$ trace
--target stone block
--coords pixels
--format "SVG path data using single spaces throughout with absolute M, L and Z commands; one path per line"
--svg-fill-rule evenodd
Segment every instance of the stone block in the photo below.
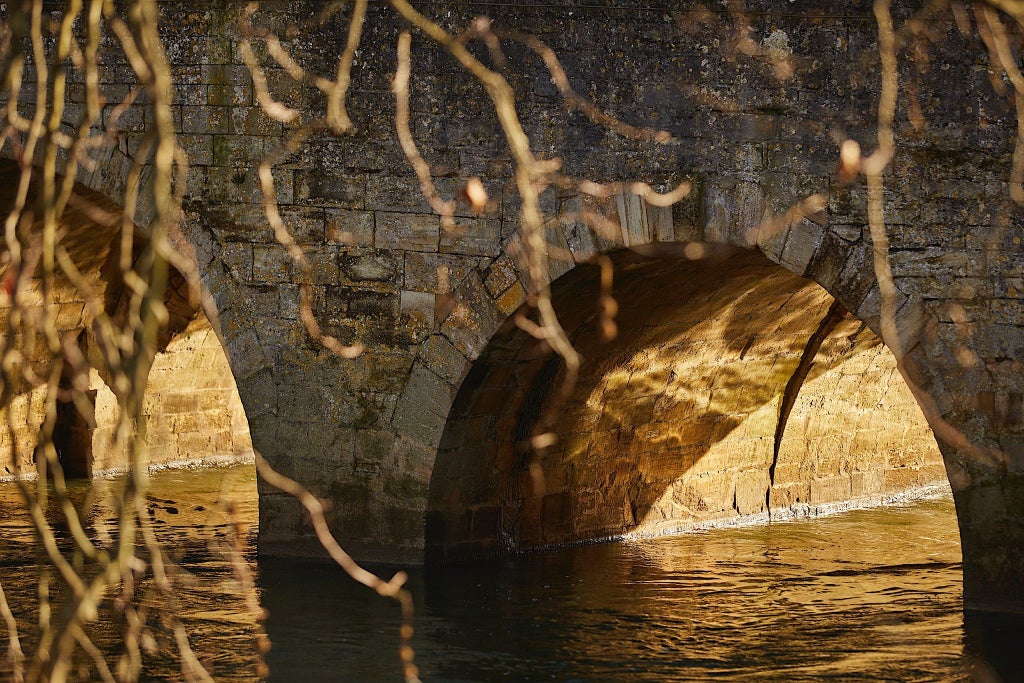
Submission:
M 437 215 L 377 212 L 376 218 L 377 224 L 376 247 L 433 252 L 438 251 L 440 232 L 440 219 Z
M 179 135 L 177 139 L 188 157 L 191 166 L 208 166 L 213 164 L 214 156 L 214 140 L 216 136 L 203 134 L 193 134 L 191 135 Z
M 390 252 L 382 251 L 377 252 L 349 253 L 342 254 L 339 259 L 340 268 L 347 281 L 355 283 L 368 282 L 375 282 L 396 284 L 399 274 L 400 260 Z
M 451 294 L 479 264 L 479 259 L 475 257 L 452 255 L 444 255 L 406 251 L 404 261 L 404 289 L 414 291 L 442 294 Z
M 469 367 L 469 361 L 446 337 L 440 334 L 433 334 L 424 342 L 421 358 L 430 369 L 453 386 L 457 387 L 460 381 Z
M 182 105 L 181 110 L 182 124 L 181 131 L 187 134 L 228 134 L 236 132 L 232 126 L 232 109 L 224 107 L 194 106 Z
M 190 203 L 207 199 L 208 191 L 208 170 L 204 165 L 200 165 L 198 155 L 206 152 L 202 151 L 197 153 L 197 158 L 189 157 L 190 164 L 187 175 L 185 192 L 183 196 L 184 203 Z M 209 158 L 212 162 L 212 142 L 210 148 L 210 156 Z
M 500 222 L 495 219 L 475 219 L 461 218 L 450 228 L 442 229 L 440 239 L 440 252 L 445 253 L 451 253 L 478 256 L 498 256 L 500 252 L 499 245 Z
M 350 209 L 363 209 L 365 204 L 366 190 L 366 180 L 364 176 L 335 173 L 321 170 L 304 170 L 296 172 L 296 184 L 295 197 L 301 201 L 314 201 L 321 205 L 339 207 Z M 345 230 L 350 230 L 357 239 L 365 233 L 342 226 L 341 230 L 338 234 L 343 235 Z M 346 214 L 339 214 L 339 220 L 346 221 L 354 218 Z
M 252 247 L 253 254 L 252 279 L 257 282 L 272 284 L 293 281 L 293 275 L 298 267 L 282 245 L 265 245 L 259 244 Z
M 101 112 L 101 118 L 107 131 L 112 132 L 116 131 L 119 135 L 123 136 L 127 133 L 141 133 L 153 127 L 154 123 L 153 113 L 151 109 L 136 102 L 127 107 L 111 104 L 106 105 Z M 202 133 L 217 132 L 209 129 L 197 129 L 187 126 L 179 129 L 187 133 Z M 211 122 L 217 120 L 216 113 L 210 118 Z M 73 117 L 76 112 L 72 111 L 67 113 Z M 193 111 L 201 108 L 187 108 Z
M 395 434 L 387 430 L 357 429 L 352 432 L 353 451 L 356 461 L 364 461 L 376 463 L 379 468 L 390 467 L 390 459 L 395 438 Z M 385 492 L 388 486 L 385 482 Z
M 396 408 L 392 424 L 396 434 L 410 439 L 426 446 L 435 446 L 440 440 L 452 398 L 452 389 L 443 379 L 418 363 L 413 368 L 412 372 Z
M 744 181 L 731 186 L 708 186 L 702 194 L 703 212 L 705 217 L 704 240 L 712 242 L 741 245 L 753 244 L 759 234 L 758 230 L 761 225 L 772 213 L 772 209 L 761 189 L 756 183 Z
M 672 210 L 672 206 L 658 206 L 645 203 L 645 208 L 647 215 L 647 222 L 650 228 L 650 233 L 654 241 L 661 242 L 671 242 L 675 240 L 675 236 Z
M 220 250 L 220 258 L 234 279 L 241 283 L 251 283 L 253 279 L 253 246 L 243 242 L 229 242 Z
M 601 240 L 591 227 L 581 219 L 560 218 L 560 221 L 564 239 L 575 263 L 580 264 L 586 262 L 599 253 Z
M 997 298 L 990 301 L 990 305 L 992 320 L 998 321 L 1001 325 L 1024 327 L 1024 299 L 1018 297 L 1013 298 Z
M 848 258 L 841 272 L 837 283 L 830 291 L 843 306 L 852 311 L 856 311 L 867 294 L 876 284 L 874 273 L 872 256 L 867 246 L 848 252 Z
M 398 469 L 412 476 L 416 476 L 422 481 L 427 481 L 433 471 L 436 454 L 435 450 L 398 434 L 393 442 L 392 455 L 397 465 Z
M 518 281 L 518 273 L 513 262 L 508 256 L 502 255 L 492 263 L 486 272 L 485 285 L 488 291 L 493 297 L 497 297 L 508 289 L 513 283 Z
M 245 135 L 275 138 L 277 140 L 281 140 L 284 129 L 283 125 L 266 114 L 260 106 L 204 107 L 204 110 L 220 112 L 219 127 L 215 132 L 233 133 L 237 135 Z M 183 110 L 183 116 L 187 116 L 187 112 Z
M 802 276 L 806 274 L 808 267 L 821 243 L 822 239 L 822 229 L 814 223 L 806 219 L 802 219 L 790 226 L 782 252 L 779 259 L 779 263 L 795 274 Z
M 558 220 L 549 220 L 544 225 L 544 254 L 540 255 L 541 261 L 546 267 L 546 276 L 549 282 L 553 281 L 573 268 L 575 262 L 568 245 L 561 225 Z
M 225 84 L 211 84 L 206 88 L 207 103 L 212 106 L 219 107 L 223 106 L 232 107 L 247 107 L 253 105 L 253 89 L 251 83 L 247 79 Z
M 374 236 L 374 217 L 372 212 L 331 208 L 327 208 L 326 212 L 325 240 L 351 247 L 366 247 L 373 246 Z
M 296 264 L 293 271 L 296 278 L 300 281 L 306 281 L 307 276 L 309 284 L 318 285 L 338 285 L 340 280 L 339 276 L 338 255 L 335 246 L 305 246 L 303 255 L 305 260 L 305 272 L 303 272 L 300 265 Z
M 505 317 L 495 306 L 478 277 L 471 275 L 453 295 L 454 306 L 442 325 L 442 331 L 467 358 L 475 359 L 483 350 L 492 335 L 504 321 Z
M 279 210 L 282 222 L 291 239 L 298 244 L 318 244 L 324 241 L 325 233 L 325 221 L 324 212 L 320 209 L 315 207 L 295 206 L 280 206 Z
M 428 331 L 433 329 L 435 324 L 435 294 L 403 290 L 400 293 L 400 317 L 420 329 Z
M 850 494 L 850 482 L 848 477 L 844 476 L 833 476 L 820 479 L 815 479 L 810 481 L 810 497 L 808 501 L 811 504 L 821 504 L 845 500 L 849 498 Z
M 652 234 L 644 201 L 640 196 L 630 193 L 620 193 L 615 196 L 621 234 L 621 238 L 623 246 L 634 246 L 647 244 L 652 241 Z
M 515 282 L 512 286 L 507 289 L 503 294 L 496 298 L 495 303 L 498 310 L 506 316 L 511 316 L 518 308 L 524 304 L 527 298 L 527 293 L 521 282 Z
M 881 466 L 876 469 L 872 469 L 865 471 L 859 471 L 850 473 L 850 494 L 853 498 L 878 496 L 886 492 L 884 488 L 885 480 L 885 471 Z
M 257 205 L 262 204 L 263 196 L 254 167 L 249 166 L 244 168 L 230 167 L 212 167 L 207 170 L 207 195 L 210 200 L 218 202 Z M 290 200 L 291 192 L 290 184 L 286 182 L 280 188 L 285 195 L 279 196 L 279 200 Z
M 366 317 L 388 322 L 392 324 L 398 319 L 399 309 L 399 297 L 397 292 L 384 292 L 350 289 L 348 293 L 348 315 L 358 317 Z
M 256 167 L 263 158 L 265 138 L 254 136 L 228 135 L 207 136 L 212 139 L 212 165 L 235 168 L 239 167 L 248 168 Z
M 923 250 L 904 250 L 889 255 L 894 277 L 930 277 L 940 276 L 944 278 L 984 275 L 983 259 L 979 254 L 968 251 L 955 251 L 939 248 L 927 248 Z
M 225 329 L 226 349 L 235 377 L 239 381 L 266 367 L 266 360 L 257 336 L 251 329 L 243 330 L 238 329 L 234 330 Z M 222 324 L 225 316 L 222 311 Z
M 417 178 L 412 175 L 399 177 L 379 175 L 372 175 L 367 178 L 366 195 L 366 208 L 386 212 L 400 212 L 414 214 L 431 214 L 433 210 L 423 196 L 420 184 Z M 443 183 L 439 180 L 435 183 L 444 200 L 451 197 L 452 192 L 444 192 L 445 188 Z

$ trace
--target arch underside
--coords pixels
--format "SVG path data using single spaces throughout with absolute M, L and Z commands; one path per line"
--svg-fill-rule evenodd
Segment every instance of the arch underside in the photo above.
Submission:
M 46 415 L 47 389 L 45 380 L 56 362 L 63 364 L 52 440 L 66 477 L 88 477 L 98 472 L 126 468 L 129 462 L 128 444 L 115 440 L 119 407 L 97 345 L 93 325 L 100 311 L 116 322 L 127 316 L 128 299 L 119 265 L 122 239 L 122 209 L 98 193 L 76 184 L 57 228 L 57 239 L 82 278 L 76 282 L 60 271 L 55 272 L 51 293 L 57 333 L 63 344 L 77 346 L 88 366 L 88 378 L 75 379 L 76 369 L 53 355 L 39 329 L 18 333 L 17 343 L 25 366 L 43 382 L 24 382 L 14 389 L 3 410 L 14 428 L 0 431 L 0 476 L 35 471 L 36 448 Z M 157 337 L 158 349 L 151 368 L 142 412 L 151 464 L 194 462 L 249 453 L 252 448 L 245 416 L 225 352 L 207 316 L 192 299 L 185 276 L 172 267 L 164 299 L 169 321 Z M 28 279 L 18 292 L 22 308 L 20 325 L 43 315 L 42 280 L 37 276 Z M 0 159 L 0 207 L 9 212 L 20 171 L 16 163 Z M 0 305 L 0 342 L 9 332 L 13 303 L 6 292 Z M 29 255 L 38 246 L 39 220 L 23 228 Z M 149 241 L 136 227 L 133 239 L 133 263 Z M 77 387 L 88 408 L 69 399 L 71 386 Z M 0 278 L 12 277 L 7 259 L 0 267 Z M 36 193 L 34 184 L 30 188 L 27 206 L 31 212 Z
M 597 312 L 599 272 L 595 266 L 579 267 L 552 284 L 552 299 L 566 329 L 584 358 L 578 380 L 562 401 L 565 371 L 559 358 L 508 320 L 469 371 L 455 400 L 441 442 L 430 485 L 426 533 L 428 560 L 476 557 L 506 551 L 630 535 L 653 535 L 706 525 L 770 519 L 881 499 L 909 489 L 944 482 L 943 464 L 932 433 L 896 367 L 894 358 L 870 329 L 836 305 L 827 291 L 751 252 L 724 248 L 705 260 L 647 257 L 625 250 L 614 255 L 618 335 L 610 341 L 602 339 Z M 531 439 L 550 430 L 557 442 L 537 451 Z M 824 327 L 831 310 L 841 312 Z

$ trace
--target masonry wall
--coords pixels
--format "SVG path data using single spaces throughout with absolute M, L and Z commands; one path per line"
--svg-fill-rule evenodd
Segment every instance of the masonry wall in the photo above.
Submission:
M 454 197 L 465 179 L 479 174 L 494 203 L 478 218 L 460 203 L 456 230 L 445 230 L 423 200 L 393 133 L 390 75 L 394 70 L 393 46 L 400 25 L 382 5 L 371 9 L 350 92 L 354 135 L 318 134 L 276 163 L 276 187 L 285 222 L 309 258 L 314 312 L 323 330 L 346 342 L 362 341 L 368 351 L 354 362 L 338 359 L 311 344 L 298 315 L 299 270 L 273 238 L 261 215 L 253 165 L 292 129 L 261 114 L 237 53 L 236 12 L 165 4 L 177 30 L 170 57 L 179 76 L 181 128 L 194 165 L 188 234 L 201 251 L 206 282 L 221 308 L 224 333 L 256 443 L 282 469 L 336 503 L 330 520 L 352 549 L 368 558 L 416 561 L 421 555 L 426 486 L 452 400 L 470 363 L 533 286 L 525 275 L 515 230 L 519 221 L 507 158 L 482 89 L 418 37 L 414 41 L 413 129 L 443 197 Z M 630 222 L 612 201 L 595 203 L 553 186 L 541 198 L 548 216 L 560 216 L 547 238 L 564 256 L 548 263 L 550 278 L 617 246 L 696 239 L 757 246 L 772 260 L 821 284 L 856 316 L 876 329 L 880 300 L 873 279 L 862 183 L 842 184 L 836 173 L 838 140 L 850 137 L 872 150 L 878 66 L 874 20 L 868 4 L 816 3 L 813 9 L 752 3 L 742 21 L 715 8 L 654 12 L 626 3 L 572 10 L 498 7 L 485 11 L 496 23 L 537 34 L 561 55 L 575 89 L 625 121 L 668 130 L 672 144 L 624 138 L 567 111 L 537 57 L 509 43 L 506 51 L 521 116 L 540 156 L 558 156 L 572 176 L 648 181 L 664 189 L 689 178 L 695 190 L 655 227 Z M 975 417 L 974 405 L 1011 405 L 1020 391 L 1020 215 L 1006 200 L 1013 116 L 1005 101 L 991 89 L 982 43 L 957 31 L 952 15 L 943 15 L 932 32 L 907 39 L 905 54 L 924 49 L 929 59 L 903 63 L 903 80 L 921 110 L 901 109 L 896 123 L 900 150 L 887 181 L 886 217 L 906 348 L 919 360 L 920 383 L 936 393 L 936 414 L 975 425 L 975 438 L 1018 453 L 1021 418 Z M 261 546 L 266 553 L 317 551 L 296 503 L 264 489 Z M 330 74 L 345 37 L 331 28 L 312 29 L 287 42 L 305 68 Z M 270 91 L 283 102 L 314 114 L 323 110 L 323 98 L 268 63 Z M 266 4 L 255 22 L 272 27 L 311 16 L 318 5 Z M 821 203 L 809 217 L 776 221 L 777 230 L 753 230 L 808 196 Z M 447 27 L 462 27 L 485 9 L 445 5 L 442 16 Z M 606 216 L 620 231 L 594 232 L 573 218 L 583 208 Z M 955 465 L 965 485 L 976 477 L 967 466 Z M 900 6 L 896 21 L 905 22 L 913 9 Z M 994 418 L 1002 436 L 986 436 Z M 965 345 L 978 362 L 963 364 Z
M 273 462 L 333 501 L 332 522 L 353 549 L 375 559 L 418 559 L 429 475 L 449 407 L 470 362 L 532 287 L 517 258 L 517 211 L 506 154 L 482 89 L 418 37 L 414 45 L 413 127 L 443 197 L 454 197 L 466 178 L 480 175 L 494 204 L 479 218 L 460 204 L 458 229 L 444 231 L 423 200 L 393 133 L 390 81 L 398 22 L 381 6 L 371 8 L 368 31 L 353 72 L 349 106 L 357 129 L 352 135 L 317 134 L 274 165 L 285 222 L 310 259 L 313 310 L 325 333 L 369 347 L 354 363 L 334 357 L 311 344 L 298 318 L 299 271 L 272 237 L 261 214 L 253 167 L 291 128 L 262 116 L 239 60 L 231 10 L 199 12 L 169 2 L 165 11 L 190 27 L 170 55 L 180 75 L 181 126 L 195 166 L 189 215 L 194 242 L 207 248 L 206 281 L 222 310 L 227 342 L 255 435 Z M 507 51 L 521 116 L 539 154 L 563 159 L 568 174 L 601 179 L 641 179 L 666 188 L 688 178 L 695 188 L 661 229 L 628 224 L 612 202 L 592 203 L 569 191 L 550 188 L 541 199 L 549 216 L 561 216 L 547 237 L 565 256 L 548 264 L 551 279 L 602 250 L 651 242 L 702 240 L 757 246 L 773 260 L 819 283 L 862 320 L 876 326 L 880 300 L 871 273 L 862 184 L 844 185 L 836 175 L 838 138 L 854 137 L 870 151 L 879 67 L 869 6 L 819 3 L 809 17 L 800 8 L 753 5 L 745 18 L 757 49 L 736 52 L 737 18 L 717 11 L 650 11 L 619 3 L 575 10 L 492 8 L 494 22 L 537 34 L 563 56 L 574 87 L 612 115 L 672 132 L 672 144 L 623 138 L 566 111 L 537 57 L 509 43 Z M 934 321 L 922 348 L 928 379 L 943 395 L 975 395 L 987 381 L 977 368 L 965 368 L 951 349 L 966 335 L 949 314 L 962 308 L 974 329 L 971 351 L 1002 368 L 1013 332 L 989 333 L 996 298 L 1016 307 L 1018 214 L 1002 212 L 1011 149 L 1009 108 L 990 88 L 984 62 L 962 57 L 981 48 L 977 40 L 957 35 L 947 15 L 944 35 L 927 44 L 929 61 L 906 62 L 904 77 L 916 89 L 928 126 L 902 112 L 897 124 L 901 151 L 890 178 L 887 213 L 893 263 L 910 337 L 924 318 Z M 264 489 L 261 545 L 265 552 L 294 552 L 307 532 L 297 504 Z M 331 74 L 343 35 L 328 28 L 311 30 L 288 42 L 305 68 Z M 311 116 L 323 111 L 324 99 L 269 65 L 270 92 Z M 823 210 L 762 234 L 750 230 L 812 195 L 824 200 Z M 256 21 L 272 28 L 309 14 L 301 5 L 269 5 Z M 587 208 L 620 225 L 620 233 L 596 233 L 572 217 Z M 453 6 L 442 13 L 444 26 L 463 27 L 482 9 Z M 1002 391 L 1018 392 L 1017 381 L 1000 370 Z
M 312 342 L 299 316 L 299 284 L 306 278 L 274 238 L 262 216 L 254 166 L 266 154 L 275 154 L 294 127 L 324 111 L 324 96 L 263 59 L 272 95 L 304 112 L 296 125 L 275 122 L 261 112 L 238 52 L 240 6 L 163 2 L 168 50 L 177 86 L 176 119 L 192 164 L 184 227 L 220 313 L 223 337 L 257 448 L 276 466 L 334 503 L 329 520 L 340 537 L 362 558 L 415 561 L 421 558 L 428 483 L 453 399 L 472 362 L 535 286 L 525 274 L 509 160 L 483 89 L 417 34 L 413 48 L 412 127 L 444 198 L 454 197 L 466 179 L 479 175 L 493 201 L 481 217 L 458 205 L 458 229 L 446 230 L 425 203 L 394 134 L 390 80 L 400 23 L 383 3 L 371 3 L 364 40 L 354 66 L 349 102 L 356 130 L 345 137 L 322 131 L 275 160 L 276 191 L 285 222 L 308 257 L 313 313 L 322 329 L 345 342 L 364 342 L 368 351 L 353 362 L 336 357 Z M 554 254 L 546 273 L 551 280 L 600 253 L 653 243 L 703 241 L 756 247 L 772 261 L 821 285 L 858 319 L 877 332 L 880 299 L 873 273 L 863 181 L 844 183 L 837 175 L 838 142 L 850 138 L 873 150 L 879 75 L 875 20 L 869 3 L 750 1 L 741 15 L 704 3 L 666 10 L 631 1 L 555 6 L 424 5 L 456 33 L 478 15 L 540 37 L 560 55 L 574 88 L 626 122 L 667 130 L 669 144 L 618 135 L 566 108 L 538 58 L 513 40 L 504 43 L 519 113 L 539 156 L 560 158 L 569 177 L 649 182 L 663 189 L 689 179 L 694 190 L 668 214 L 652 221 L 609 201 L 591 202 L 570 187 L 553 185 L 541 195 Z M 1012 107 L 992 86 L 986 49 L 976 34 L 960 31 L 951 12 L 909 23 L 918 6 L 907 3 L 893 8 L 900 31 L 901 96 L 895 127 L 898 151 L 886 178 L 885 211 L 904 365 L 937 429 L 963 523 L 967 575 L 992 577 L 1024 596 L 1024 560 L 1000 529 L 1021 529 L 1024 470 L 1022 251 L 1024 219 L 1007 192 L 1015 123 Z M 261 27 L 303 26 L 283 39 L 302 67 L 331 76 L 346 38 L 337 21 L 316 25 L 320 2 L 266 2 L 253 19 Z M 261 551 L 314 553 L 317 546 L 296 502 L 267 489 L 261 491 Z M 147 119 L 141 101 L 121 121 L 125 134 L 83 181 L 96 189 L 117 192 Z M 112 94 L 132 87 L 124 69 L 111 61 L 104 66 L 103 84 Z M 609 219 L 607 230 L 592 230 L 576 219 L 585 208 Z M 787 211 L 810 198 L 802 215 Z
M 204 314 L 200 313 L 186 329 L 172 340 L 164 352 L 158 355 L 150 372 L 143 413 L 147 422 L 146 437 L 151 461 L 155 464 L 181 463 L 200 464 L 251 456 L 252 446 L 246 418 L 223 347 Z

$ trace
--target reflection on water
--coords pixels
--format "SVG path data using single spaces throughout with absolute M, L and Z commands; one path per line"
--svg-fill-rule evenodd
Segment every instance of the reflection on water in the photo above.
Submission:
M 882 680 L 951 680 L 968 675 L 963 659 L 959 550 L 951 501 L 941 498 L 890 510 L 859 511 L 825 519 L 754 528 L 723 530 L 635 543 L 598 545 L 416 575 L 412 587 L 420 606 L 415 646 L 426 680 L 465 681 L 510 680 L 660 681 L 697 679 L 817 681 L 829 676 Z M 268 627 L 278 648 L 268 659 L 272 670 L 284 680 L 331 680 L 326 671 L 346 671 L 352 680 L 384 680 L 388 663 L 380 658 L 380 646 L 395 650 L 397 609 L 386 603 L 368 603 L 360 591 L 325 567 L 306 566 L 301 571 L 306 597 L 296 602 L 294 586 L 287 587 L 295 565 L 263 563 L 264 603 L 272 612 Z M 293 656 L 309 633 L 316 633 L 316 657 L 304 661 Z M 291 616 L 301 614 L 311 621 L 300 628 Z
M 943 496 L 889 509 L 862 510 L 820 519 L 625 543 L 598 545 L 443 570 L 413 571 L 410 581 L 418 609 L 414 644 L 425 681 L 664 681 L 702 679 L 733 680 L 964 680 L 980 669 L 964 652 L 958 540 L 952 502 Z M 248 562 L 257 574 L 259 601 L 270 613 L 266 626 L 274 646 L 267 658 L 273 681 L 398 681 L 398 606 L 355 584 L 330 564 L 254 560 L 251 546 L 257 517 L 252 467 L 237 467 L 201 472 L 166 472 L 154 475 L 150 506 L 155 524 L 184 570 L 178 610 L 191 631 L 193 647 L 219 680 L 252 680 L 255 662 L 254 621 L 222 552 L 229 520 L 215 503 L 220 491 L 238 500 L 250 543 Z M 36 565 L 29 547 L 33 540 L 12 485 L 0 485 L 0 577 L 26 634 L 32 631 Z M 103 535 L 113 513 L 107 495 L 117 482 L 98 482 L 89 501 L 81 491 L 79 504 L 89 507 L 93 534 Z M 172 656 L 149 658 L 146 680 L 172 680 L 181 676 Z M 100 634 L 96 641 L 113 649 L 117 634 Z
M 147 624 L 161 649 L 146 656 L 145 680 L 176 680 L 182 677 L 169 624 L 158 617 L 171 604 L 192 635 L 192 646 L 217 680 L 253 680 L 255 619 L 239 592 L 229 549 L 231 519 L 217 501 L 221 498 L 237 501 L 237 514 L 250 548 L 254 543 L 257 514 L 254 468 L 250 465 L 199 471 L 167 471 L 153 474 L 147 508 L 157 537 L 178 569 L 171 567 L 175 589 L 171 597 L 159 595 L 150 581 L 140 584 L 141 601 L 148 611 Z M 18 620 L 23 649 L 31 653 L 38 638 L 37 580 L 42 557 L 18 491 L 13 483 L 0 483 L 0 580 Z M 92 482 L 70 482 L 69 496 L 93 541 L 109 545 L 116 534 L 115 494 L 123 489 L 124 479 L 99 479 Z M 120 632 L 108 626 L 119 618 L 111 596 L 102 606 L 101 622 L 89 632 L 94 642 L 105 652 L 120 654 Z M 50 496 L 47 514 L 63 547 L 70 547 L 69 536 L 55 497 Z M 0 678 L 9 670 L 6 658 L 0 664 Z M 57 578 L 50 576 L 51 590 L 57 591 Z M 81 675 L 71 680 L 92 680 L 92 676 Z M 55 613 L 59 611 L 60 597 L 55 595 Z M 247 558 L 254 568 L 254 551 Z M 5 627 L 0 626 L 5 647 Z

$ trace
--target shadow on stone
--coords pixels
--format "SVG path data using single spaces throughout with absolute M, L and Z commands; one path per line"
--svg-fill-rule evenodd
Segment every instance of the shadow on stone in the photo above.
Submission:
M 625 250 L 614 255 L 618 336 L 606 342 L 599 331 L 599 268 L 582 265 L 552 283 L 552 300 L 562 324 L 583 358 L 578 380 L 565 398 L 557 396 L 564 380 L 564 366 L 544 344 L 518 328 L 511 318 L 497 331 L 466 377 L 449 413 L 431 479 L 426 529 L 427 561 L 462 559 L 618 537 L 627 534 L 654 535 L 745 518 L 768 519 L 773 510 L 805 514 L 819 507 L 874 497 L 941 480 L 945 476 L 934 439 L 884 345 L 858 321 L 849 317 L 832 328 L 817 350 L 791 411 L 786 434 L 776 434 L 782 398 L 808 344 L 834 300 L 824 289 L 773 264 L 758 252 L 735 252 L 718 259 L 653 258 Z M 535 451 L 530 438 L 550 430 L 558 437 L 555 443 Z M 780 454 L 773 468 L 776 437 Z

